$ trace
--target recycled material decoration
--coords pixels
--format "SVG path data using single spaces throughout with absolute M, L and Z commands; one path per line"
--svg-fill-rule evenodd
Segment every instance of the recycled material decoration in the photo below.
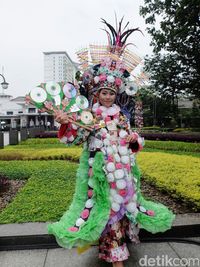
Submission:
M 65 112 L 69 115 L 69 121 L 88 130 L 94 129 L 91 127 L 93 122 L 93 116 L 91 112 L 87 110 L 89 105 L 87 98 L 79 94 L 78 90 L 74 86 L 73 84 L 69 83 L 63 84 L 65 83 L 59 83 L 52 81 L 51 82 L 43 83 L 36 87 L 32 89 L 26 97 L 26 101 L 32 104 L 37 107 L 40 111 L 48 113 L 54 115 L 55 111 L 61 110 Z M 73 119 L 76 117 L 78 120 Z M 73 116 L 75 112 L 75 116 Z

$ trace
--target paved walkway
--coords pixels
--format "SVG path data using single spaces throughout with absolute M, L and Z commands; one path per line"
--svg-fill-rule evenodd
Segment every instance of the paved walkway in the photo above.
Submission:
M 81 255 L 77 254 L 76 249 L 68 250 L 60 248 L 56 249 L 41 249 L 29 250 L 7 251 L 0 252 L 0 266 L 3 267 L 102 267 L 111 266 L 111 264 L 98 260 L 98 251 L 97 247 L 93 247 Z M 196 267 L 200 266 L 200 247 L 194 244 L 167 242 L 169 243 L 142 243 L 138 245 L 129 245 L 129 249 L 131 255 L 125 263 L 125 267 L 154 266 L 156 267 L 161 266 L 192 266 Z M 200 241 L 200 238 L 192 238 L 199 241 Z
M 23 223 L 21 224 L 12 224 L 0 225 L 0 254 L 0 267 L 102 267 L 111 266 L 111 264 L 98 260 L 98 247 L 93 247 L 81 255 L 77 254 L 76 249 L 69 250 L 61 248 L 55 248 L 56 242 L 47 233 L 47 223 Z M 125 267 L 156 266 L 166 267 L 171 266 L 178 267 L 176 266 L 200 267 L 200 246 L 190 243 L 178 243 L 177 239 L 183 238 L 188 242 L 191 240 L 200 243 L 200 214 L 185 214 L 181 215 L 177 215 L 176 219 L 171 230 L 167 231 L 165 236 L 159 235 L 160 238 L 173 238 L 173 240 L 167 239 L 168 242 L 154 242 L 148 239 L 147 232 L 143 232 L 142 238 L 151 241 L 148 243 L 142 242 L 138 245 L 128 244 L 131 256 L 125 263 Z M 175 237 L 177 242 L 173 242 Z M 157 235 L 154 235 L 149 238 L 155 237 Z M 51 248 L 53 244 L 54 248 Z

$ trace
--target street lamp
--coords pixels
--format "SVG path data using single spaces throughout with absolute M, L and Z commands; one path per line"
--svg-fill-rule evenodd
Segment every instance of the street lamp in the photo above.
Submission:
M 1 83 L 2 87 L 3 90 L 8 88 L 9 83 L 6 82 L 5 78 L 1 73 L 0 75 L 3 79 L 3 82 Z M 2 130 L 2 125 L 1 124 L 2 124 L 0 119 L 0 131 Z M 3 91 L 2 94 L 4 93 Z
M 3 89 L 4 90 L 8 88 L 9 83 L 6 82 L 5 78 L 1 73 L 0 75 L 3 79 L 3 83 L 2 81 L 1 85 Z

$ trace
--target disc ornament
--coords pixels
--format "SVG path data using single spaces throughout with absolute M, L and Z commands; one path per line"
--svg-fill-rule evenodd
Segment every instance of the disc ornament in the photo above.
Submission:
M 77 93 L 77 91 L 75 87 L 71 84 L 70 83 L 66 83 L 63 88 L 63 92 L 66 97 L 70 99 L 75 97 Z
M 93 121 L 93 116 L 91 112 L 89 111 L 82 111 L 81 116 L 81 122 L 83 122 L 85 124 L 91 124 Z
M 33 88 L 30 92 L 30 96 L 33 101 L 37 103 L 43 103 L 45 102 L 47 98 L 47 94 L 45 90 L 43 88 L 39 87 L 37 87 Z
M 46 90 L 50 95 L 54 96 L 59 95 L 61 90 L 61 86 L 57 83 L 53 81 L 49 81 L 51 82 L 47 82 L 46 85 Z
M 89 103 L 86 97 L 82 95 L 78 95 L 80 96 L 77 96 L 76 101 L 76 105 L 81 109 L 87 109 L 89 105 Z

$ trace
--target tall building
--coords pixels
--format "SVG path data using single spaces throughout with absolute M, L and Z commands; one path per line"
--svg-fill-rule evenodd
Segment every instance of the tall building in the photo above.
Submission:
M 43 52 L 44 56 L 44 82 L 52 81 L 61 82 L 61 81 L 68 82 L 73 82 L 75 77 L 75 74 L 78 69 L 77 68 L 77 64 L 72 61 L 68 54 L 64 51 L 60 51 L 56 52 L 55 51 L 53 52 Z

